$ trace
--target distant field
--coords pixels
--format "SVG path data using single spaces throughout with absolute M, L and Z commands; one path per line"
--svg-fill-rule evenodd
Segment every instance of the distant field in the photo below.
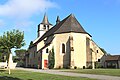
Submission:
M 65 70 L 63 71 L 68 72 L 81 73 L 88 74 L 92 74 L 105 75 L 115 76 L 119 76 L 120 78 L 120 69 L 77 69 L 73 70 Z
M 10 71 L 13 72 L 9 75 L 8 76 L 8 71 L 2 70 L 0 70 L 0 80 L 96 80 L 94 79 L 83 78 L 77 77 L 72 77 L 64 76 L 56 75 L 41 73 L 35 72 L 31 72 L 19 70 L 14 70 Z

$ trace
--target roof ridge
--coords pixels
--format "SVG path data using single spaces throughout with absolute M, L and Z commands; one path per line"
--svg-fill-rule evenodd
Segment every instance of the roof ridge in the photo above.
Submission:
M 88 33 L 87 33 L 78 21 L 73 14 L 71 14 L 65 18 L 57 24 L 47 31 L 35 44 L 41 41 L 45 38 L 52 35 L 57 34 L 66 33 L 71 32 L 80 33 L 89 34 L 87 35 L 92 36 Z
M 59 27 L 56 31 L 60 29 L 59 28 L 64 24 L 69 17 L 70 19 L 71 13 L 70 15 L 61 21 L 60 23 L 62 23 L 61 26 L 59 26 Z
M 64 22 L 70 16 L 67 17 L 61 21 L 61 20 L 59 24 L 57 24 L 47 31 L 45 34 L 43 34 L 43 36 L 37 42 L 35 42 L 36 45 L 39 42 L 42 40 L 46 37 L 50 36 L 50 35 L 53 35 L 52 33 L 51 34 L 48 34 L 53 28 L 55 29 L 57 25 L 60 25 L 61 26 Z M 58 30 L 61 27 L 57 28 L 55 31 Z M 54 33 L 54 32 L 53 32 Z M 48 34 L 48 35 L 47 35 Z

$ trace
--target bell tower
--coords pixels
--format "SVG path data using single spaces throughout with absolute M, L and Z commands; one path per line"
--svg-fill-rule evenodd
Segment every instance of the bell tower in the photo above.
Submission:
M 48 18 L 45 12 L 44 17 L 42 21 L 38 26 L 38 29 L 37 34 L 38 32 L 38 37 L 40 37 L 47 31 L 52 27 L 54 26 L 50 23 L 49 24 Z

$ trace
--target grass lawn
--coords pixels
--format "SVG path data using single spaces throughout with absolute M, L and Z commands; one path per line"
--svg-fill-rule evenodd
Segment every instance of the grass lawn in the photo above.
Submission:
M 79 73 L 92 74 L 105 75 L 115 76 L 119 76 L 120 78 L 120 69 L 77 69 L 73 70 L 64 70 L 66 73 L 66 71 L 69 72 Z
M 10 71 L 12 72 L 9 76 L 8 71 L 0 70 L 0 80 L 96 80 L 94 79 L 83 78 L 77 77 L 72 77 L 64 76 L 56 75 L 41 73 L 35 72 L 31 72 L 19 70 L 14 70 Z

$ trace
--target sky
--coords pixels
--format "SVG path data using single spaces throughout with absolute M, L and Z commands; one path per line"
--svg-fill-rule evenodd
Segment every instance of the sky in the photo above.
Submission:
M 42 21 L 45 11 L 48 17 L 49 21 L 49 22 L 55 25 L 56 21 L 56 17 L 59 16 L 61 20 L 62 20 L 72 13 L 73 14 L 74 14 L 77 19 L 85 30 L 90 34 L 92 35 L 92 39 L 101 47 L 105 49 L 108 53 L 115 55 L 119 54 L 120 55 L 120 14 L 120 0 L 0 0 L 0 35 L 3 35 L 4 32 L 9 31 L 13 29 L 20 29 L 18 30 L 24 31 L 26 45 L 23 47 L 21 48 L 26 49 L 27 49 L 29 45 L 29 43 L 37 38 L 37 25 Z

